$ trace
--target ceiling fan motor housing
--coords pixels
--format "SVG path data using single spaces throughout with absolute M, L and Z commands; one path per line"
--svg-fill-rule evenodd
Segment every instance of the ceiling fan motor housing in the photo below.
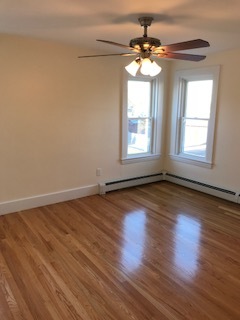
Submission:
M 138 38 L 131 39 L 130 43 L 130 47 L 143 51 L 152 51 L 156 48 L 162 45 L 159 39 L 150 37 L 140 37 Z

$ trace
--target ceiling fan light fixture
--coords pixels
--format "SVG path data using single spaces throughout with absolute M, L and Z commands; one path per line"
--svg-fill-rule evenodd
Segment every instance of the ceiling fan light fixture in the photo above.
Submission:
M 134 60 L 131 63 L 125 67 L 126 71 L 133 76 L 137 76 L 136 75 L 140 67 L 140 70 L 141 74 L 148 76 L 152 76 L 153 77 L 157 75 L 161 72 L 162 68 L 154 61 L 153 62 L 150 58 L 146 58 L 142 59 L 138 58 Z
M 133 76 L 136 76 L 136 74 L 140 66 L 140 60 L 141 59 L 137 58 L 128 65 L 125 68 L 127 72 Z

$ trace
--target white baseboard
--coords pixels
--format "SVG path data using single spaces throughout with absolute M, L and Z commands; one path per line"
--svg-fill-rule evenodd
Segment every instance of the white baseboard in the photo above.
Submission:
M 40 195 L 32 197 L 14 200 L 15 201 L 4 202 L 0 203 L 0 215 L 16 212 L 29 209 L 43 206 L 56 203 L 67 201 L 92 195 L 98 194 L 98 185 L 92 185 L 88 186 L 79 188 L 66 190 L 54 193 Z

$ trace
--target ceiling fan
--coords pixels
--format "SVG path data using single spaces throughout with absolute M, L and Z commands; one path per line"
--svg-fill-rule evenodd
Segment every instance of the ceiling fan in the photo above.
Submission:
M 78 58 L 100 57 L 107 56 L 137 56 L 135 60 L 129 64 L 126 68 L 127 71 L 134 76 L 135 76 L 141 65 L 141 74 L 153 76 L 157 74 L 161 71 L 161 67 L 156 64 L 156 62 L 151 59 L 151 57 L 173 59 L 192 61 L 201 61 L 207 57 L 204 55 L 200 55 L 181 53 L 174 51 L 180 51 L 193 49 L 206 47 L 210 46 L 208 42 L 202 39 L 198 39 L 167 45 L 162 45 L 160 40 L 156 38 L 148 37 L 147 33 L 147 29 L 151 24 L 154 18 L 150 17 L 140 17 L 138 20 L 140 24 L 144 29 L 144 33 L 142 37 L 135 38 L 130 40 L 129 46 L 118 43 L 112 41 L 104 40 L 97 39 L 97 41 L 117 46 L 126 49 L 132 53 L 123 53 L 103 54 L 89 55 L 79 56 Z

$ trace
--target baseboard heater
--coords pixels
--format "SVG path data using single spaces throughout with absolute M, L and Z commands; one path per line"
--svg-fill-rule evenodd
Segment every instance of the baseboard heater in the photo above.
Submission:
M 159 173 L 143 176 L 135 177 L 118 180 L 107 181 L 105 182 L 99 183 L 99 194 L 104 194 L 108 192 L 116 190 L 135 186 L 145 184 L 156 182 L 164 180 L 187 187 L 191 189 L 195 190 L 211 195 L 236 203 L 240 203 L 240 194 L 234 191 L 219 187 L 211 185 L 201 182 L 190 179 L 166 172 L 161 172 L 163 173 Z
M 154 174 L 143 176 L 129 178 L 118 180 L 108 181 L 100 183 L 99 184 L 99 194 L 104 194 L 107 192 L 116 190 L 124 188 L 133 187 L 139 185 L 151 183 L 164 180 L 163 179 L 163 173 L 158 173 Z
M 202 192 L 230 201 L 239 203 L 239 193 L 238 193 L 234 191 L 214 186 L 204 183 L 200 182 L 190 179 L 179 176 L 169 173 L 165 172 L 163 180 L 165 180 L 171 182 Z

